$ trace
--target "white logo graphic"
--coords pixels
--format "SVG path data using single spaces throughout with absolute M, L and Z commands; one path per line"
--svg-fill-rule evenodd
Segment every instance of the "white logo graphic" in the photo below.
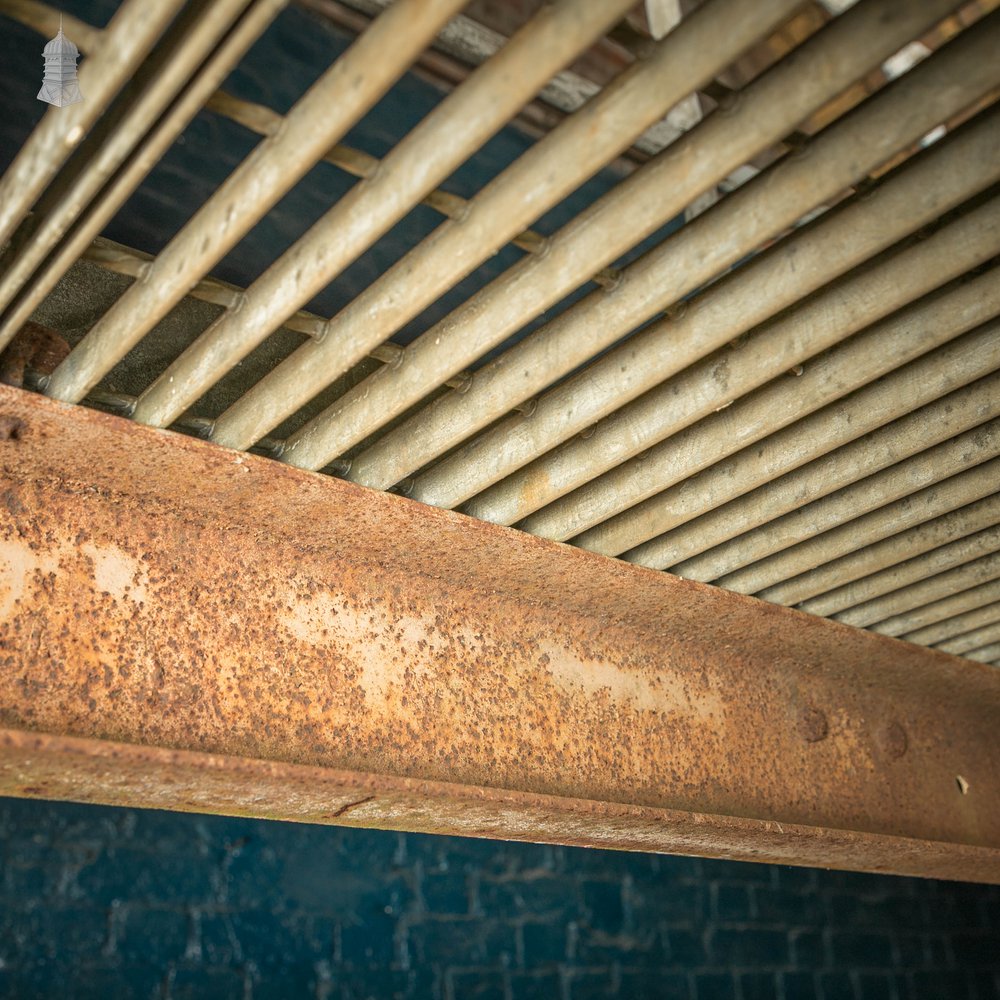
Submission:
M 44 46 L 44 60 L 45 66 L 43 84 L 37 96 L 38 100 L 60 107 L 74 104 L 83 100 L 77 78 L 77 68 L 76 64 L 79 53 L 77 46 L 64 35 L 61 16 L 59 33 Z

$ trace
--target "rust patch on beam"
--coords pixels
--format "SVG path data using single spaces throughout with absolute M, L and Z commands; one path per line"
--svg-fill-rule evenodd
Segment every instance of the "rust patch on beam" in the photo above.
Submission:
M 0 421 L 18 430 L 0 441 L 0 721 L 6 728 L 7 792 L 109 801 L 168 807 L 714 855 L 1000 881 L 1000 672 L 950 656 L 662 574 L 103 414 L 0 386 Z M 325 801 L 303 807 L 290 783 L 298 768 L 317 769 Z M 406 807 L 393 813 L 380 789 L 404 787 Z M 266 805 L 253 791 L 262 774 L 276 774 Z M 172 768 L 187 791 L 171 800 L 168 780 Z M 468 820 L 477 801 L 496 821 Z M 574 816 L 565 829 L 544 816 Z

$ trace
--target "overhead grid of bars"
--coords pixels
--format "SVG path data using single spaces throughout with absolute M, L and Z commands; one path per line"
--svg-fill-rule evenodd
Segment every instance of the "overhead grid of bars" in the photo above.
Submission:
M 632 0 L 566 0 L 545 6 L 380 160 L 341 142 L 463 7 L 462 0 L 395 0 L 285 115 L 220 91 L 224 79 L 289 0 L 178 0 L 155 5 L 126 0 L 103 31 L 67 17 L 66 29 L 86 55 L 79 74 L 87 101 L 46 115 L 0 182 L 0 347 L 7 345 L 79 260 L 135 279 L 53 372 L 29 381 L 54 399 L 105 406 L 153 426 L 184 428 L 230 448 L 263 450 L 278 459 L 627 560 L 992 664 L 1000 658 L 1000 37 L 999 0 L 859 0 L 737 90 L 720 82 L 740 58 L 760 52 L 810 4 L 799 0 L 706 0 L 660 41 L 633 45 L 634 62 L 468 200 L 448 191 L 448 178 L 603 35 L 636 38 L 622 23 Z M 99 235 L 201 109 L 241 124 L 262 140 L 154 259 Z M 321 160 L 360 180 L 245 290 L 209 272 Z M 530 227 L 683 103 L 708 92 L 719 106 L 548 237 Z M 187 296 L 222 306 L 222 314 L 135 397 L 107 391 L 102 380 Z M 335 316 L 319 316 L 304 307 L 419 204 L 434 208 L 445 220 Z M 222 413 L 202 409 L 205 394 L 281 327 L 306 338 Z M 392 341 L 399 331 L 509 243 L 524 256 L 404 347 Z M 0 0 L 0 12 L 47 34 L 60 12 L 36 0 Z M 319 412 L 296 419 L 321 392 L 368 358 L 382 363 Z M 743 169 L 752 178 L 695 216 L 689 209 Z M 927 55 L 895 80 L 888 61 L 918 41 Z M 636 258 L 634 248 L 686 210 L 690 221 Z M 579 288 L 590 290 L 565 309 L 559 304 Z

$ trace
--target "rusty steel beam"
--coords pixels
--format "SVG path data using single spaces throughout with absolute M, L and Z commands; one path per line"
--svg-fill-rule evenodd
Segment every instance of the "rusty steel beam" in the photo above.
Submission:
M 0 409 L 0 793 L 837 867 L 1000 883 L 1000 672 L 982 665 L 589 553 L 175 434 L 2 386 Z

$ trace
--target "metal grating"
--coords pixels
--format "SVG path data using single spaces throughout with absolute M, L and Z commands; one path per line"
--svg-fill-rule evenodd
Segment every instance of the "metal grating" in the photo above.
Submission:
M 1000 73 L 998 0 L 862 0 L 839 13 L 799 0 L 705 0 L 656 42 L 630 0 L 574 0 L 537 6 L 525 23 L 482 28 L 458 0 L 405 0 L 350 9 L 322 0 L 304 6 L 364 30 L 285 114 L 219 89 L 286 4 L 281 0 L 162 1 L 123 0 L 103 30 L 67 16 L 65 30 L 85 55 L 79 74 L 84 103 L 47 112 L 0 179 L 0 345 L 9 345 L 3 373 L 59 400 L 94 405 L 421 501 L 978 660 L 1000 665 Z M 200 111 L 236 122 L 262 139 L 155 257 L 101 236 Z M 212 275 L 236 245 L 323 161 L 359 179 L 289 249 L 260 262 L 256 279 L 241 288 Z M 448 58 L 448 94 L 380 159 L 344 140 L 411 68 L 440 75 Z M 304 310 L 412 213 L 429 209 L 446 218 L 328 317 Z M 450 178 L 506 127 L 527 121 L 534 142 L 468 198 L 456 194 Z M 60 12 L 34 0 L 0 0 L 0 13 L 51 36 Z M 612 179 L 557 228 L 538 223 L 598 174 Z M 487 267 L 501 250 L 515 261 L 495 275 Z M 414 335 L 411 328 L 443 301 L 451 303 Z

